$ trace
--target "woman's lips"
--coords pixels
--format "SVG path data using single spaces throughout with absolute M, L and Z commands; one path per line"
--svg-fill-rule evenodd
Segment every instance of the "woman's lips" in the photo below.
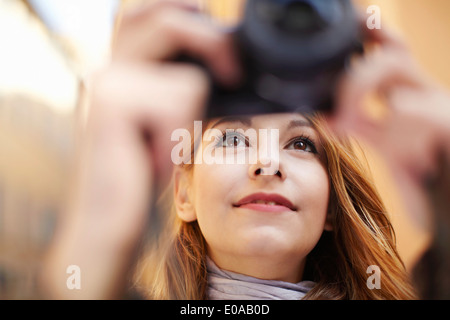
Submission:
M 243 198 L 234 205 L 234 207 L 242 208 L 259 211 L 266 212 L 276 212 L 293 211 L 297 211 L 297 209 L 289 200 L 282 196 L 277 194 L 256 193 Z
M 272 213 L 281 212 L 292 211 L 292 210 L 284 206 L 280 205 L 272 205 L 253 203 L 248 203 L 250 204 L 245 204 L 237 207 L 243 209 L 248 209 L 257 211 L 262 212 L 274 212 Z

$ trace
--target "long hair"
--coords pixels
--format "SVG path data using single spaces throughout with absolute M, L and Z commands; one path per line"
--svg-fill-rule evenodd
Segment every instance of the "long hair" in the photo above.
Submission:
M 395 234 L 382 201 L 369 175 L 367 168 L 357 155 L 354 144 L 348 139 L 334 136 L 328 129 L 322 115 L 315 115 L 309 119 L 319 134 L 321 142 L 326 154 L 326 159 L 331 188 L 329 205 L 333 218 L 333 231 L 324 231 L 316 247 L 307 255 L 304 278 L 317 283 L 303 299 L 412 299 L 416 297 L 407 273 L 395 246 Z M 206 243 L 197 222 L 186 223 L 177 217 L 172 201 L 171 208 L 160 210 L 162 214 L 159 236 L 151 240 L 149 252 L 139 265 L 136 280 L 137 287 L 144 296 L 151 299 L 181 299 L 194 300 L 207 299 Z M 380 280 L 381 288 L 370 289 L 367 284 L 368 278 L 372 275 L 367 271 L 369 266 L 377 266 L 381 272 Z M 192 171 L 194 165 L 185 165 L 185 170 Z M 169 193 L 165 195 L 170 199 Z

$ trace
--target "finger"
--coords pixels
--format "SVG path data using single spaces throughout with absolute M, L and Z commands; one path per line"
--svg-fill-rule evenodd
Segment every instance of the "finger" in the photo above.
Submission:
M 103 72 L 98 74 L 91 89 L 92 105 L 90 112 L 90 122 L 91 134 L 109 141 L 110 134 L 119 130 L 116 126 L 120 127 L 124 123 L 135 130 L 137 134 L 142 134 L 142 138 L 147 137 L 151 140 L 149 144 L 154 152 L 152 153 L 158 172 L 167 173 L 170 169 L 170 149 L 171 134 L 175 129 L 182 128 L 196 119 L 203 119 L 203 111 L 208 91 L 208 83 L 205 74 L 197 68 L 187 65 L 183 66 L 167 64 L 120 65 L 116 63 Z
M 407 61 L 402 54 L 395 50 L 384 50 L 356 62 L 351 71 L 342 78 L 338 88 L 338 95 L 336 101 L 336 105 L 335 114 L 331 123 L 335 131 L 346 131 L 350 130 L 364 134 L 376 134 L 382 121 L 370 116 L 364 107 L 365 100 L 369 95 L 377 94 L 386 99 L 389 99 L 390 92 L 396 88 L 405 86 L 416 87 L 421 85 L 421 81 L 416 72 L 413 64 Z M 386 102 L 383 106 L 387 107 Z M 393 110 L 385 110 L 389 112 Z
M 118 32 L 114 46 L 113 55 L 115 59 L 167 60 L 172 59 L 183 53 L 199 59 L 205 62 L 220 82 L 232 85 L 240 79 L 240 72 L 233 46 L 231 36 L 217 30 L 203 18 L 182 6 L 169 2 L 159 2 L 155 6 L 145 6 L 139 13 L 124 17 Z
M 126 113 L 138 119 L 144 117 L 150 121 L 156 119 L 154 125 L 158 130 L 160 118 L 176 118 L 172 120 L 185 117 L 200 116 L 202 111 L 201 98 L 207 95 L 207 79 L 205 74 L 199 69 L 189 65 L 165 64 L 126 64 L 116 63 L 99 72 L 94 76 L 89 89 L 94 105 L 92 110 L 93 116 L 103 117 L 107 114 L 116 113 Z
M 385 48 L 396 48 L 396 49 L 408 51 L 408 47 L 407 43 L 404 39 L 399 32 L 396 31 L 392 28 L 386 27 L 386 23 L 384 20 L 381 28 L 369 28 L 367 24 L 367 19 L 368 17 L 366 12 L 360 11 L 357 14 L 358 21 L 363 38 L 366 43 L 374 44 L 378 44 Z

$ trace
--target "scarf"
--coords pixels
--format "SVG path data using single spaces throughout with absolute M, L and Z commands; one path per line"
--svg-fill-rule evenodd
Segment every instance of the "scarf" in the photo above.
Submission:
M 315 284 L 313 281 L 302 281 L 298 283 L 291 283 L 282 281 L 270 280 L 264 280 L 220 269 L 210 258 L 207 258 L 208 284 L 207 295 L 210 300 L 301 300 Z

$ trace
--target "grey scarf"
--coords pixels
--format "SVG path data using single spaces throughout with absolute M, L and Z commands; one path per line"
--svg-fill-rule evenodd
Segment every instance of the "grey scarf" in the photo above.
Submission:
M 301 300 L 306 294 L 315 284 L 313 281 L 303 281 L 295 284 L 281 281 L 268 280 L 264 280 L 223 270 L 220 269 L 211 259 L 207 258 L 208 284 L 207 295 L 210 300 Z

